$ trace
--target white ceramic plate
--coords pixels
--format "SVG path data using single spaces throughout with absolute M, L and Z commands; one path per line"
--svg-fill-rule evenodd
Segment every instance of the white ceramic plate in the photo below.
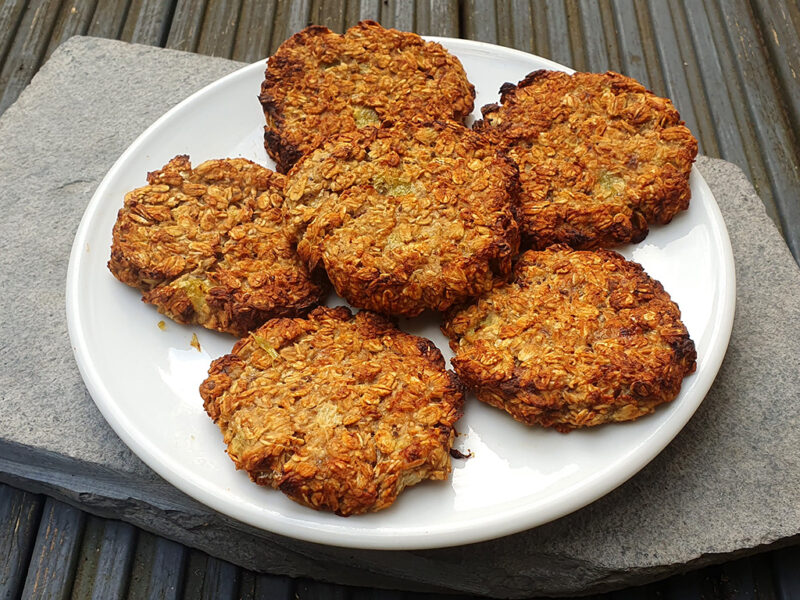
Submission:
M 680 431 L 704 398 L 724 357 L 732 325 L 735 287 L 732 254 L 727 232 L 711 192 L 696 169 L 691 175 L 692 207 L 667 226 L 654 228 L 643 243 L 621 249 L 624 255 L 643 264 L 649 274 L 660 281 L 678 304 L 698 351 L 698 371 L 686 379 L 678 399 L 637 422 L 563 434 L 518 424 L 505 414 L 469 398 L 455 447 L 474 454 L 474 458 L 453 461 L 453 476 L 446 482 L 427 482 L 406 490 L 391 508 L 374 514 L 345 518 L 308 509 L 290 501 L 279 492 L 253 485 L 245 473 L 236 471 L 226 453 L 220 432 L 205 414 L 197 391 L 211 360 L 231 350 L 233 337 L 167 321 L 165 332 L 156 325 L 163 317 L 140 301 L 140 293 L 116 281 L 106 268 L 114 222 L 126 191 L 144 184 L 146 172 L 159 168 L 176 154 L 189 154 L 194 165 L 211 158 L 242 156 L 272 167 L 262 145 L 263 114 L 256 98 L 266 65 L 262 61 L 239 70 L 196 93 L 160 118 L 127 149 L 100 184 L 84 215 L 72 249 L 67 282 L 67 309 L 70 338 L 83 379 L 101 412 L 124 442 L 150 467 L 181 490 L 218 511 L 259 528 L 310 541 L 348 547 L 406 549 L 439 547 L 486 540 L 540 525 L 582 507 L 617 487 L 648 463 Z M 460 58 L 477 91 L 476 108 L 495 101 L 502 82 L 516 82 L 535 69 L 569 69 L 538 57 L 510 49 L 463 40 L 436 39 Z M 449 360 L 451 354 L 436 321 L 415 319 L 400 324 L 408 331 L 433 339 Z M 189 345 L 194 332 L 200 340 L 202 352 Z

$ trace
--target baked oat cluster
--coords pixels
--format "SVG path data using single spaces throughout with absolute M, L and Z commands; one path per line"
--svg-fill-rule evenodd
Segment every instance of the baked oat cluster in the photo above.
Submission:
M 522 190 L 518 215 L 526 246 L 539 250 L 555 243 L 565 243 L 577 248 L 611 247 L 641 241 L 648 234 L 649 224 L 667 224 L 679 212 L 688 208 L 690 196 L 689 176 L 697 151 L 697 143 L 668 99 L 658 97 L 634 80 L 616 73 L 576 73 L 572 75 L 555 71 L 534 71 L 516 85 L 506 83 L 501 89 L 500 103 L 483 107 L 484 120 L 475 123 L 475 129 L 490 136 L 518 165 Z
M 501 89 L 500 104 L 486 106 L 473 131 L 463 125 L 476 97 L 459 61 L 439 45 L 365 20 L 341 35 L 314 25 L 289 38 L 270 59 L 260 97 L 266 120 L 265 147 L 285 177 L 244 159 L 211 160 L 194 167 L 181 155 L 148 176 L 148 185 L 128 193 L 114 229 L 110 269 L 119 280 L 142 291 L 144 300 L 180 323 L 197 324 L 241 337 L 230 353 L 214 361 L 200 389 L 206 411 L 222 431 L 230 458 L 258 484 L 277 489 L 307 507 L 352 515 L 388 508 L 406 486 L 449 477 L 452 446 L 466 388 L 525 424 L 562 431 L 639 418 L 678 396 L 683 378 L 696 369 L 696 351 L 674 301 L 636 264 L 605 248 L 644 239 L 650 224 L 665 224 L 689 205 L 689 174 L 698 146 L 672 105 L 623 75 L 537 71 Z M 455 353 L 453 374 L 432 342 L 400 331 L 390 316 L 414 317 L 427 310 L 446 314 L 442 329 Z M 319 306 L 329 282 L 359 312 Z
M 368 128 L 334 138 L 306 157 L 288 175 L 286 190 L 288 220 L 298 236 L 298 253 L 311 270 L 323 268 L 338 293 L 354 306 L 393 315 L 416 316 L 426 309 L 443 311 L 454 304 L 488 291 L 510 272 L 512 258 L 518 251 L 519 235 L 513 212 L 517 183 L 516 167 L 487 144 L 483 137 L 457 124 L 437 122 L 430 124 L 399 123 L 390 127 Z
M 207 411 L 223 432 L 231 459 L 258 484 L 277 488 L 301 504 L 347 516 L 389 507 L 404 488 L 426 479 L 443 480 L 450 472 L 450 451 L 463 400 L 462 386 L 453 373 L 446 371 L 442 353 L 428 340 L 401 332 L 386 318 L 363 310 L 353 317 L 348 309 L 319 307 L 303 319 L 274 319 L 235 344 L 232 353 L 214 361 L 200 390 Z
M 451 361 L 458 375 L 484 402 L 504 410 L 523 423 L 555 428 L 561 431 L 619 421 L 628 421 L 653 412 L 657 405 L 676 398 L 684 377 L 696 369 L 696 352 L 676 306 L 659 282 L 652 280 L 639 265 L 610 250 L 580 251 L 558 244 L 543 251 L 527 251 L 515 265 L 512 282 L 494 290 L 470 306 L 453 312 L 443 325 L 443 331 L 450 339 L 455 358 Z
M 213 160 L 204 162 L 193 169 L 187 156 L 177 156 L 160 170 L 148 174 L 148 185 L 128 192 L 114 227 L 109 270 L 121 281 L 142 291 L 144 301 L 156 306 L 160 312 L 180 323 L 193 324 L 241 336 L 273 317 L 303 314 L 319 302 L 325 287 L 313 280 L 296 254 L 291 240 L 285 231 L 282 210 L 284 177 L 244 159 Z
M 269 60 L 260 96 L 267 123 L 265 130 L 265 148 L 276 163 L 278 171 L 284 173 L 300 158 L 333 136 L 388 122 L 447 120 L 462 122 L 472 112 L 475 94 L 459 60 L 437 43 L 427 42 L 416 34 L 384 28 L 374 21 L 363 21 L 341 36 L 322 26 L 310 26 L 286 40 Z

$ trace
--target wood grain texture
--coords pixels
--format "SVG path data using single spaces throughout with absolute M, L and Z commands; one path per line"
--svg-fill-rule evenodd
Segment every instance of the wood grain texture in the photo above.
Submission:
M 294 600 L 297 598 L 294 594 L 295 587 L 294 581 L 288 577 L 284 577 L 261 574 L 243 571 L 241 578 L 239 592 L 239 597 L 243 600 Z
M 277 4 L 275 0 L 243 0 L 242 7 L 232 57 L 232 59 L 250 63 L 267 57 L 270 53 L 270 43 L 274 25 L 273 26 Z
M 762 34 L 762 41 L 769 53 L 770 63 L 774 68 L 778 78 L 778 82 L 795 134 L 795 143 L 800 131 L 800 2 L 788 0 L 754 1 L 752 5 Z
M 18 25 L 15 37 L 6 55 L 0 75 L 0 114 L 4 111 L 17 97 L 39 68 L 47 48 L 61 4 L 60 0 L 32 0 L 27 6 Z
M 386 27 L 392 27 L 400 30 L 415 31 L 415 21 L 416 5 L 413 0 L 384 0 L 381 9 L 381 23 Z
M 38 531 L 21 597 L 24 600 L 42 599 L 65 600 L 70 596 L 71 587 L 79 555 L 86 514 L 76 508 L 48 498 L 45 503 L 40 526 Z
M 273 25 L 273 30 L 270 43 L 270 54 L 274 53 L 281 44 L 295 33 L 310 24 L 310 20 L 311 0 L 299 0 L 295 1 L 287 0 L 278 0 Z
M 344 33 L 346 17 L 345 13 L 347 4 L 345 0 L 313 0 L 310 13 L 310 21 L 316 24 L 325 26 L 337 33 Z
M 126 16 L 125 22 L 120 36 L 123 41 L 163 47 L 168 37 L 172 15 L 175 7 L 173 0 L 132 0 Z
M 204 19 L 205 10 L 207 5 L 207 0 L 178 0 L 176 4 L 172 19 L 169 27 L 169 31 L 165 47 L 192 52 L 197 50 Z
M 74 35 L 84 35 L 88 30 L 93 18 L 97 0 L 71 0 L 62 4 L 46 49 L 44 61 L 50 56 L 56 47 Z
M 37 534 L 39 522 L 44 500 L 41 496 L 15 489 L 7 485 L 0 484 L 0 599 L 9 600 L 20 597 Z
M 736 71 L 743 89 L 744 101 L 749 109 L 765 164 L 776 205 L 775 209 L 777 220 L 789 247 L 796 258 L 800 257 L 800 203 L 797 199 L 797 191 L 800 187 L 800 173 L 798 169 L 798 158 L 800 151 L 788 117 L 780 102 L 775 100 L 780 97 L 775 74 L 770 67 L 768 53 L 761 44 L 760 33 L 755 24 L 755 18 L 746 0 L 729 0 L 718 4 L 736 60 Z
M 102 0 L 96 5 L 87 34 L 91 36 L 108 38 L 113 39 L 120 39 L 127 16 L 129 7 L 131 0 Z
M 463 35 L 468 39 L 476 40 L 494 44 L 498 43 L 498 36 L 497 17 L 493 0 L 466 0 L 465 5 L 464 26 Z
M 618 42 L 622 73 L 639 81 L 649 88 L 649 77 L 641 33 L 639 28 L 634 0 L 613 0 L 613 12 L 615 20 L 616 33 Z
M 240 569 L 230 563 L 216 559 L 198 551 L 191 551 L 189 557 L 185 578 L 184 597 L 203 600 L 233 600 L 237 598 L 240 575 Z
M 128 600 L 176 600 L 183 597 L 185 575 L 189 550 L 180 544 L 139 530 L 131 566 L 131 574 L 128 589 Z
M 206 8 L 197 48 L 199 53 L 217 57 L 230 58 L 233 52 L 242 4 L 242 0 L 218 0 L 210 3 Z
M 416 0 L 416 12 L 415 31 L 421 35 L 425 35 L 445 37 L 459 37 L 459 4 L 457 0 Z M 495 10 L 492 2 L 492 6 L 488 7 L 485 15 L 486 19 L 494 18 Z
M 25 11 L 26 3 L 24 0 L 8 0 L 0 3 L 0 67 L 2 67 L 8 52 L 19 28 L 19 25 Z

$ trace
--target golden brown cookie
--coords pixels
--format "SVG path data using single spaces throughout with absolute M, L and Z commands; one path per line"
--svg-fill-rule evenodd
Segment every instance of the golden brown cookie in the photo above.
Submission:
M 303 155 L 318 147 L 327 138 L 367 126 L 396 121 L 450 119 L 461 122 L 472 112 L 475 94 L 460 62 L 437 43 L 426 42 L 416 34 L 384 28 L 374 21 L 362 21 L 341 36 L 322 26 L 310 26 L 285 41 L 269 60 L 260 96 L 266 119 L 265 144 L 268 153 L 276 162 L 278 171 L 284 173 Z
M 272 317 L 302 315 L 319 301 L 325 289 L 309 277 L 309 272 L 296 255 L 292 242 L 285 230 L 282 212 L 284 177 L 245 159 L 209 160 L 192 169 L 188 156 L 177 156 L 160 170 L 148 174 L 148 185 L 128 192 L 114 227 L 109 268 L 117 279 L 143 292 L 143 300 L 179 323 L 194 324 L 240 336 Z
M 388 314 L 416 316 L 426 309 L 443 311 L 456 303 L 485 292 L 510 273 L 512 259 L 518 250 L 519 236 L 513 212 L 517 183 L 516 168 L 481 136 L 458 124 L 438 122 L 430 125 L 403 123 L 378 129 L 368 128 L 343 135 L 328 142 L 298 163 L 287 176 L 286 199 L 287 218 L 299 238 L 297 251 L 312 269 L 324 268 L 338 293 L 354 306 Z
M 348 309 L 319 307 L 305 319 L 273 319 L 234 346 L 232 353 L 214 361 L 200 390 L 207 411 L 223 432 L 229 455 L 239 469 L 246 470 L 254 482 L 280 490 L 299 503 L 345 516 L 383 509 L 391 505 L 403 489 L 426 479 L 443 480 L 450 474 L 450 451 L 463 400 L 462 386 L 453 373 L 446 370 L 442 354 L 429 340 L 404 333 L 383 317 L 363 310 L 353 317 Z
M 501 103 L 483 107 L 484 120 L 475 123 L 475 129 L 491 136 L 519 166 L 521 186 L 519 218 L 524 244 L 538 250 L 555 243 L 565 243 L 577 248 L 608 247 L 641 241 L 648 234 L 649 224 L 665 224 L 690 204 L 689 174 L 697 151 L 697 142 L 683 123 L 671 102 L 648 91 L 635 80 L 616 73 L 567 73 L 541 70 L 530 74 L 516 85 L 506 84 L 501 88 Z
M 578 251 L 559 244 L 542 251 L 526 251 L 516 263 L 511 283 L 493 290 L 472 305 L 453 312 L 442 327 L 456 355 L 451 362 L 462 381 L 477 392 L 478 399 L 508 412 L 517 420 L 530 425 L 537 424 L 564 432 L 576 428 L 634 419 L 653 412 L 656 406 L 678 396 L 683 378 L 695 370 L 696 352 L 677 307 L 659 283 L 647 276 L 642 267 L 609 250 Z

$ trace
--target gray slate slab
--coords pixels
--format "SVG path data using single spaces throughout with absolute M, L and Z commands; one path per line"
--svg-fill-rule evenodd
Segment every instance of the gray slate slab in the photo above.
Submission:
M 734 247 L 738 283 L 737 312 L 729 350 L 713 388 L 688 426 L 648 467 L 615 491 L 586 508 L 547 525 L 493 541 L 454 548 L 413 552 L 347 550 L 307 543 L 255 530 L 205 508 L 164 482 L 131 453 L 106 424 L 84 388 L 73 359 L 65 323 L 64 286 L 71 241 L 94 188 L 124 149 L 162 113 L 192 92 L 241 65 L 230 61 L 92 38 L 73 38 L 58 49 L 18 100 L 0 119 L 0 283 L 0 395 L 0 479 L 22 488 L 50 494 L 102 516 L 118 518 L 250 569 L 356 585 L 431 591 L 453 591 L 516 598 L 538 595 L 575 595 L 627 586 L 788 541 L 800 533 L 800 410 L 800 271 L 748 181 L 737 167 L 723 161 L 701 158 L 697 162 L 720 204 Z

